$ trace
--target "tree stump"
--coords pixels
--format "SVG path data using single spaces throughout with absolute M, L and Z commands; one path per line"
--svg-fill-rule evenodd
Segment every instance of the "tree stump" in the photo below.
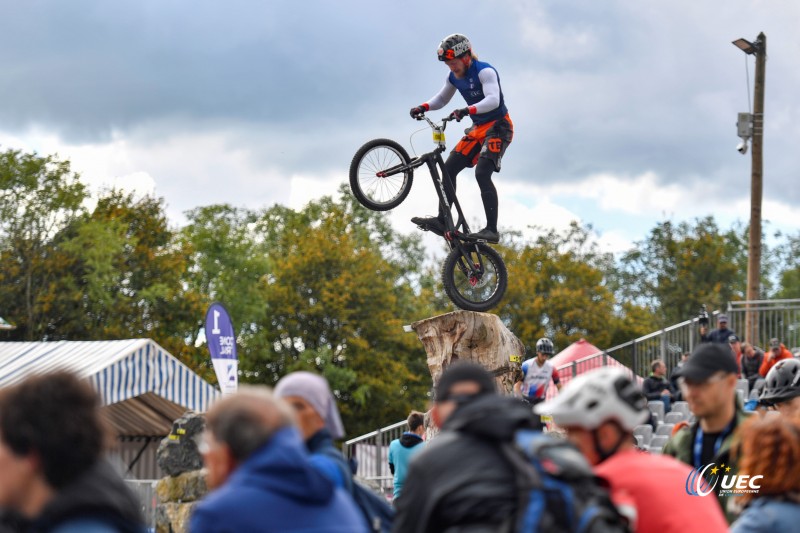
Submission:
M 434 386 L 446 368 L 458 360 L 474 362 L 482 366 L 495 376 L 498 392 L 512 394 L 514 384 L 521 372 L 521 364 L 524 359 L 525 349 L 523 344 L 502 322 L 497 315 L 460 310 L 411 323 L 411 329 L 416 332 L 427 354 L 427 362 Z

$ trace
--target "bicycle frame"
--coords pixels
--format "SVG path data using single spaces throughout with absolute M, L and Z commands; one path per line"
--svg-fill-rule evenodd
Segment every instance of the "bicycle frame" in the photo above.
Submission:
M 470 232 L 467 222 L 452 186 L 452 180 L 448 173 L 441 155 L 446 149 L 443 141 L 437 141 L 436 149 L 412 159 L 407 165 L 400 165 L 384 170 L 378 176 L 386 177 L 417 168 L 423 165 L 427 165 L 437 193 L 441 210 L 446 215 L 445 219 L 447 231 L 444 237 L 448 242 L 465 238 Z M 426 120 L 435 133 L 443 133 L 450 118 L 443 118 L 441 127 L 427 117 L 423 116 L 420 120 Z M 458 219 L 454 222 L 452 218 L 451 205 L 448 200 L 445 186 L 452 194 L 453 200 L 452 204 L 458 213 Z
M 432 178 L 439 200 L 441 210 L 445 215 L 445 230 L 444 237 L 450 249 L 457 247 L 461 253 L 460 268 L 473 285 L 479 281 L 484 271 L 483 258 L 477 253 L 479 264 L 473 264 L 470 260 L 469 245 L 484 241 L 467 238 L 470 230 L 463 212 L 452 185 L 452 179 L 447 170 L 441 154 L 447 149 L 443 140 L 436 140 L 437 146 L 433 151 L 421 155 L 413 159 L 406 165 L 399 165 L 385 170 L 378 175 L 386 177 L 426 165 Z M 437 139 L 436 133 L 443 135 L 447 122 L 454 119 L 447 117 L 442 120 L 441 127 L 427 117 L 423 116 L 417 120 L 426 120 L 434 132 L 434 139 Z M 453 221 L 450 204 L 447 198 L 447 189 L 452 193 L 452 204 L 456 209 L 458 216 L 457 221 Z

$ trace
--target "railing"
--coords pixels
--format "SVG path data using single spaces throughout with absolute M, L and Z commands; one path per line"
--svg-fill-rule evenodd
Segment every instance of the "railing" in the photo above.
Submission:
M 649 375 L 651 362 L 656 359 L 662 359 L 670 370 L 675 367 L 683 353 L 690 352 L 700 342 L 698 317 L 685 321 L 561 366 L 557 368 L 564 384 L 573 377 L 593 368 L 616 364 L 611 358 L 629 369 L 640 378 Z M 757 312 L 756 328 L 757 334 L 755 345 L 768 346 L 769 339 L 776 337 L 790 349 L 800 346 L 800 299 L 784 300 L 741 302 L 730 302 L 726 312 L 730 329 L 738 333 L 744 331 L 745 317 L 748 304 L 751 312 Z M 405 428 L 405 420 L 347 441 L 342 449 L 347 457 L 355 457 L 358 462 L 358 476 L 377 482 L 385 493 L 392 488 L 392 477 L 388 465 L 388 446 L 391 441 L 400 437 Z M 722 312 L 718 310 L 711 313 L 709 329 L 715 329 L 716 317 Z
M 126 479 L 125 482 L 138 498 L 140 505 L 140 511 L 143 517 L 147 531 L 155 531 L 156 497 L 156 493 L 155 488 L 158 480 L 138 480 Z
M 745 322 L 748 309 L 753 315 L 753 333 L 752 338 L 742 338 L 762 347 L 769 347 L 769 339 L 778 338 L 789 350 L 800 347 L 800 299 L 792 299 L 790 300 L 764 300 L 745 302 L 729 302 L 728 307 L 729 327 L 741 336 L 745 336 Z
M 348 459 L 356 459 L 358 466 L 357 475 L 366 480 L 370 481 L 379 486 L 384 495 L 390 495 L 393 484 L 393 478 L 388 465 L 388 448 L 391 441 L 399 438 L 406 429 L 406 421 L 404 420 L 347 441 L 343 444 L 343 452 Z

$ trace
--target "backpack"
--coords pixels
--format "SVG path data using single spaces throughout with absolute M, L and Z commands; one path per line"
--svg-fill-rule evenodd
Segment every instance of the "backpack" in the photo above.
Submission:
M 521 493 L 521 503 L 517 521 L 517 531 L 521 533 L 550 532 L 603 533 L 622 533 L 630 531 L 628 524 L 612 502 L 608 493 L 580 451 L 570 443 L 563 439 L 532 430 L 518 430 L 515 435 L 515 446 L 507 448 L 506 452 L 515 468 L 519 470 L 518 483 Z
M 317 463 L 315 467 L 331 478 L 331 471 L 338 471 L 339 479 L 333 481 L 343 483 L 343 488 L 349 492 L 364 517 L 371 532 L 376 533 L 390 533 L 395 512 L 391 505 L 381 496 L 354 478 L 353 467 L 353 462 L 345 459 L 338 450 L 331 448 L 325 448 L 316 452 L 312 457 L 321 458 L 326 462 L 312 461 Z
M 370 531 L 377 533 L 391 533 L 395 511 L 385 499 L 358 481 L 353 478 L 352 491 L 352 496 L 367 521 Z

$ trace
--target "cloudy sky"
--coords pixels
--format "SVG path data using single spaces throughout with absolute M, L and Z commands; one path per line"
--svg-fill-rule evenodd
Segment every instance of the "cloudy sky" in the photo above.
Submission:
M 496 181 L 500 197 L 500 226 L 522 230 L 532 224 L 563 227 L 573 218 L 593 225 L 610 251 L 625 250 L 661 220 L 688 220 L 712 213 L 724 227 L 749 217 L 750 156 L 737 153 L 736 114 L 751 107 L 754 61 L 730 44 L 738 36 L 753 40 L 762 30 L 768 38 L 764 156 L 764 214 L 769 230 L 800 231 L 798 152 L 800 145 L 800 33 L 800 3 L 795 0 L 549 0 L 519 0 L 434 3 L 414 0 L 263 1 L 143 0 L 132 2 L 32 0 L 5 4 L 0 24 L 0 149 L 19 148 L 67 158 L 94 189 L 112 184 L 164 196 L 174 225 L 184 224 L 186 209 L 221 202 L 255 208 L 279 203 L 298 208 L 317 196 L 333 193 L 345 180 L 352 155 L 361 144 L 374 137 L 392 137 L 410 148 L 409 136 L 421 126 L 408 118 L 408 109 L 432 97 L 441 86 L 448 70 L 434 56 L 441 37 L 454 32 L 467 34 L 480 58 L 496 66 L 516 132 Z M 410 198 L 391 215 L 398 231 L 412 232 L 411 215 L 435 213 L 435 196 L 426 171 L 418 172 Z M 484 222 L 478 187 L 468 169 L 460 177 L 459 193 L 473 220 Z M 431 148 L 428 132 L 412 137 L 418 153 Z M 464 104 L 457 97 L 437 116 Z M 452 148 L 460 133 L 452 127 L 447 138 Z

